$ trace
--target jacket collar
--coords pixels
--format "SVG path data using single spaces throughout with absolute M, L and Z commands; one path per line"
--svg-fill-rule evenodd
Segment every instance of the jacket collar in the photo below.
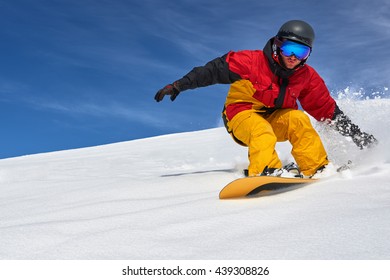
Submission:
M 267 58 L 270 67 L 273 73 L 279 77 L 283 79 L 285 79 L 292 75 L 297 69 L 287 69 L 281 66 L 279 60 L 278 56 L 274 58 L 272 46 L 273 46 L 273 42 L 274 38 L 270 38 L 266 44 L 263 49 L 263 52 Z

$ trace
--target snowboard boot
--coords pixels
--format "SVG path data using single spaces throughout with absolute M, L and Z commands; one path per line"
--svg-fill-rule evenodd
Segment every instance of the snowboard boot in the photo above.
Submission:
M 293 178 L 301 178 L 303 177 L 298 166 L 293 162 L 291 163 L 286 165 L 282 168 L 270 168 L 266 167 L 260 176 L 272 176 L 276 177 Z
M 320 167 L 315 171 L 317 172 L 308 178 L 317 179 L 324 178 L 332 176 L 336 174 L 337 172 L 337 168 L 331 162 L 326 165 L 324 165 Z
M 274 168 L 268 168 L 268 166 L 266 167 L 265 168 L 261 174 L 255 175 L 253 176 L 277 176 L 277 172 L 275 172 L 282 169 Z M 245 177 L 249 177 L 249 173 L 248 169 L 245 169 L 244 168 L 243 173 Z
M 258 176 L 271 176 L 276 177 L 297 178 L 302 178 L 303 176 L 300 171 L 299 167 L 293 162 L 291 163 L 286 165 L 282 168 L 273 168 L 265 167 L 265 168 L 261 174 L 257 175 Z M 248 169 L 244 169 L 243 172 L 245 177 L 249 177 Z
M 301 178 L 304 176 L 301 173 L 299 168 L 298 165 L 293 162 L 290 163 L 283 167 L 283 170 L 287 171 L 289 174 L 293 175 L 293 177 Z

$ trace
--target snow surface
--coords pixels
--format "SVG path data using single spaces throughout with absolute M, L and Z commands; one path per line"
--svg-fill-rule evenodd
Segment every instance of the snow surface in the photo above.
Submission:
M 362 129 L 375 135 L 381 143 L 375 148 L 361 151 L 352 143 L 324 125 L 313 122 L 323 138 L 331 160 L 338 165 L 352 159 L 353 168 L 343 174 L 297 190 L 263 198 L 228 200 L 218 200 L 218 193 L 225 184 L 241 176 L 240 170 L 247 166 L 247 150 L 233 142 L 223 128 L 169 135 L 96 147 L 34 155 L 0 160 L 0 259 L 85 259 L 145 259 L 269 259 L 322 259 L 390 259 L 390 155 L 389 148 L 390 128 L 389 123 L 390 99 L 340 102 L 341 107 Z M 285 164 L 292 160 L 288 143 L 282 143 L 276 147 Z

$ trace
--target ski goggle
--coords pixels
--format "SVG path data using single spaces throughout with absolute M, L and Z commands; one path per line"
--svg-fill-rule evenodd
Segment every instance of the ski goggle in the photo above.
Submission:
M 305 45 L 297 43 L 292 41 L 286 40 L 281 44 L 280 48 L 281 52 L 284 56 L 289 57 L 293 55 L 299 60 L 302 60 L 307 59 L 310 54 L 311 50 L 311 48 Z

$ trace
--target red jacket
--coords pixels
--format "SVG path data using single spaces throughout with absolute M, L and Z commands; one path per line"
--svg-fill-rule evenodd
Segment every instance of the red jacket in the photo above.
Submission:
M 272 55 L 272 47 L 273 37 L 267 43 L 263 50 L 230 52 L 223 56 L 215 59 L 209 62 L 204 66 L 196 67 L 176 83 L 181 91 L 210 85 L 219 83 L 231 85 L 225 104 L 226 112 L 226 117 L 230 120 L 238 113 L 243 110 L 252 109 L 258 110 L 271 108 L 289 108 L 298 109 L 298 105 L 297 101 L 299 101 L 303 109 L 319 121 L 326 119 L 332 119 L 336 109 L 336 102 L 330 95 L 329 91 L 324 83 L 322 79 L 314 69 L 306 64 L 295 70 L 289 70 L 282 67 Z
M 242 86 L 237 88 L 232 86 L 227 98 L 226 107 L 226 115 L 230 120 L 239 112 L 243 110 L 253 108 L 254 104 L 258 108 L 262 105 L 271 108 L 275 108 L 275 101 L 279 96 L 281 87 L 282 79 L 273 72 L 264 51 L 249 51 L 229 52 L 226 58 L 229 70 L 239 75 L 241 79 L 246 80 L 251 83 L 252 89 L 248 91 L 248 85 Z M 310 66 L 304 65 L 293 72 L 288 78 L 284 99 L 279 108 L 289 108 L 298 109 L 297 101 L 299 101 L 303 109 L 313 116 L 317 120 L 332 119 L 335 109 L 336 104 L 324 82 L 317 72 Z

